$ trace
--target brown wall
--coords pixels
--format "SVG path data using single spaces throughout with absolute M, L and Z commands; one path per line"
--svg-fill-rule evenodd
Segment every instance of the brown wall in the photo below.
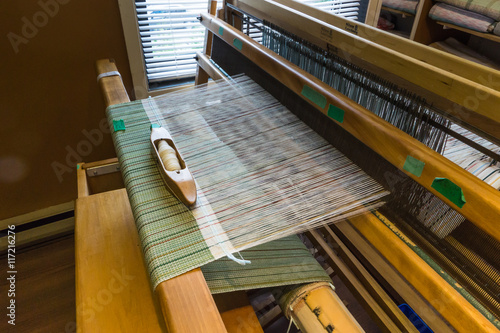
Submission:
M 110 136 L 106 132 L 100 140 L 99 124 L 104 118 L 105 107 L 97 84 L 94 63 L 99 58 L 114 58 L 129 92 L 132 86 L 117 0 L 1 0 L 0 5 L 0 160 L 0 220 L 76 199 L 76 180 L 75 163 L 79 160 L 91 162 L 115 156 Z M 94 133 L 93 143 L 84 134 Z M 41 7 L 43 3 L 53 5 L 45 10 Z M 56 165 L 59 169 L 59 177 L 55 169 Z

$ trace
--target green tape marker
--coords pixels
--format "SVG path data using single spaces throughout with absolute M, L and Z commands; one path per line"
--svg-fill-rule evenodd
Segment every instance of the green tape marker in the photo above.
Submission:
M 408 155 L 404 164 L 403 169 L 409 172 L 417 177 L 420 177 L 423 171 L 425 164 L 425 163 L 409 155 Z
M 219 27 L 218 33 L 220 33 L 218 34 L 222 36 L 224 31 L 224 28 L 223 27 Z
M 162 127 L 158 124 L 151 124 L 151 129 L 156 128 L 160 128 Z
M 316 91 L 310 87 L 306 85 L 304 85 L 301 94 L 308 99 L 318 106 L 323 109 L 326 107 L 327 101 L 326 97 Z
M 240 40 L 236 38 L 234 38 L 233 41 L 233 45 L 238 49 L 241 51 L 243 46 L 243 42 Z
M 343 123 L 345 111 L 335 106 L 330 104 L 329 106 L 327 115 L 331 118 L 335 120 L 340 123 Z
M 124 131 L 126 129 L 125 124 L 123 119 L 119 119 L 121 120 L 113 120 L 114 133 L 115 132 L 120 131 Z
M 457 185 L 450 180 L 446 178 L 442 178 L 436 177 L 431 186 L 440 193 L 453 203 L 460 208 L 464 206 L 466 202 L 462 189 Z
M 77 170 L 81 169 L 80 168 L 80 164 L 77 164 Z

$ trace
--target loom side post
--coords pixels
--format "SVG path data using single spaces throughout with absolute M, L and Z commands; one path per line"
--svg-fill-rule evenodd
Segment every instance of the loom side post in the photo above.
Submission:
M 202 66 L 198 65 L 197 67 L 195 79 L 195 85 L 198 85 L 207 83 L 209 78 L 209 74 Z M 204 55 L 210 56 L 211 54 L 213 36 L 212 32 L 206 30 L 205 33 L 204 45 L 204 49 L 202 53 Z M 215 15 L 217 10 L 217 0 L 211 0 L 208 8 L 210 14 Z M 198 53 L 196 57 L 199 57 Z
M 202 273 L 200 269 L 196 269 L 175 278 L 165 281 L 158 285 L 155 291 L 162 309 L 165 321 L 170 333 L 181 332 L 201 332 L 216 333 L 227 332 Z M 100 78 L 100 84 L 107 106 L 128 102 L 129 99 L 119 75 Z M 97 60 L 96 67 L 99 75 L 103 73 L 118 71 L 114 61 L 109 59 Z

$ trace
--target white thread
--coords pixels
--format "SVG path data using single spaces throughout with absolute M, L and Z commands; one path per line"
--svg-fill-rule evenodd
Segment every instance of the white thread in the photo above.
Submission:
M 109 71 L 111 72 L 107 72 L 99 74 L 97 78 L 97 82 L 99 82 L 99 80 L 105 77 L 116 76 L 122 77 L 121 76 L 121 74 L 117 71 Z
M 289 325 L 287 331 L 287 333 L 289 333 L 293 322 L 293 318 L 292 315 L 293 310 L 290 304 L 290 320 Z
M 215 216 L 211 208 L 212 213 L 208 212 L 206 207 L 209 207 L 209 203 L 206 200 L 200 187 L 196 184 L 198 190 L 197 197 L 198 197 L 196 206 L 190 211 L 198 222 L 205 219 L 210 227 L 211 235 L 215 238 L 215 242 L 222 251 L 226 257 L 241 265 L 251 264 L 251 261 L 245 259 L 240 255 L 241 259 L 235 258 L 230 249 L 235 250 L 233 246 L 222 228 L 218 223 L 217 218 L 210 218 L 210 216 Z M 166 126 L 160 117 L 156 103 L 151 96 L 147 100 L 150 108 L 145 108 L 145 110 L 152 123 L 153 121 L 150 116 L 151 111 L 160 126 L 165 127 L 168 131 L 168 126 Z M 197 216 L 196 209 L 200 209 L 203 212 L 201 217 Z M 214 250 L 209 243 L 209 247 L 215 257 L 219 257 L 212 251 Z M 204 239 L 211 238 L 208 234 Z M 222 233 L 225 239 L 222 239 Z
M 238 83 L 237 88 L 228 83 L 217 83 L 216 87 L 206 86 L 198 89 L 178 91 L 144 101 L 145 109 L 152 123 L 159 120 L 167 127 L 197 182 L 197 187 L 204 190 L 199 192 L 197 205 L 190 210 L 197 220 L 201 233 L 215 258 L 226 256 L 234 261 L 235 253 L 266 242 L 300 232 L 323 224 L 364 213 L 381 205 L 380 200 L 388 193 L 372 179 L 260 87 L 246 77 L 234 78 Z
M 181 167 L 175 150 L 164 140 L 160 140 L 158 143 L 158 152 L 165 168 L 168 171 L 172 171 L 181 170 Z
M 213 219 L 209 219 L 209 216 L 214 214 L 209 214 L 206 209 L 204 205 L 201 205 L 200 208 L 203 212 L 204 217 L 210 220 L 209 225 L 213 235 L 215 238 L 217 243 L 222 250 L 226 256 L 228 258 L 232 260 L 241 265 L 251 264 L 251 261 L 243 259 L 239 259 L 235 257 L 234 256 L 231 252 L 226 249 L 226 246 L 224 246 L 225 242 L 220 239 L 220 234 L 219 230 L 216 229 L 214 223 L 212 223 Z M 241 254 L 240 255 L 242 258 Z

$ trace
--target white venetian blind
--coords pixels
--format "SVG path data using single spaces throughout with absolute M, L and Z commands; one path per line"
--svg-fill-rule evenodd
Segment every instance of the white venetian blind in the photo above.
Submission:
M 360 4 L 360 0 L 298 0 L 301 2 L 325 11 L 327 11 L 340 16 L 351 19 L 356 20 L 358 16 Z
M 208 0 L 135 0 L 136 10 L 139 27 L 139 31 L 145 62 L 147 79 L 150 84 L 157 82 L 193 78 L 196 72 L 196 60 L 194 59 L 196 52 L 203 50 L 205 28 L 196 20 L 200 13 L 208 11 Z M 357 19 L 360 0 L 299 0 L 302 2 L 326 11 L 353 19 Z M 244 31 L 259 41 L 260 30 L 248 26 Z M 218 0 L 220 7 L 223 0 Z
M 208 12 L 208 0 L 179 0 L 175 1 L 135 0 L 140 35 L 145 61 L 147 78 L 150 83 L 155 82 L 194 77 L 196 70 L 196 62 L 194 58 L 197 51 L 203 50 L 204 34 L 205 29 L 196 18 L 203 12 Z

